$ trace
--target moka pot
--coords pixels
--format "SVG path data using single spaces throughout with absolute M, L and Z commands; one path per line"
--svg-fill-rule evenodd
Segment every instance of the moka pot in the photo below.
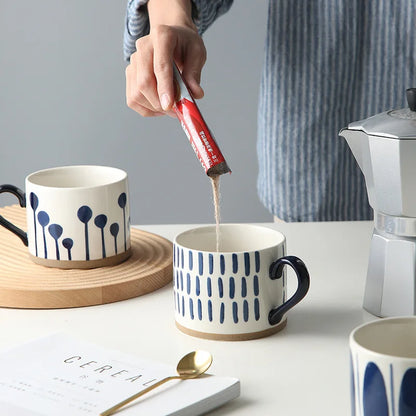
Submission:
M 369 312 L 379 317 L 409 315 L 416 315 L 416 87 L 406 90 L 409 108 L 388 111 L 363 120 L 351 123 L 339 133 L 345 138 L 365 178 L 369 202 L 374 211 L 374 227 L 371 244 L 363 306 Z

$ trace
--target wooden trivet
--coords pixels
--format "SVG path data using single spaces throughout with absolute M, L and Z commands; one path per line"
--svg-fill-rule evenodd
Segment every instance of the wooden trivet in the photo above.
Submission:
M 30 261 L 28 251 L 19 238 L 4 228 L 0 226 L 0 306 L 18 308 L 60 308 L 77 307 L 109 303 L 136 297 L 157 290 L 172 281 L 172 243 L 157 235 L 133 228 L 131 230 L 131 238 L 132 256 L 124 262 L 115 266 L 84 270 L 74 269 L 65 270 L 38 265 Z M 0 208 L 0 214 L 22 229 L 26 229 L 26 210 L 16 205 Z

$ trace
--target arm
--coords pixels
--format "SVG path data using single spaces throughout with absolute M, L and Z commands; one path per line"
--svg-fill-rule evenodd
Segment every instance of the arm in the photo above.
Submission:
M 128 0 L 126 16 L 126 23 L 124 33 L 124 47 L 123 49 L 125 61 L 129 61 L 131 55 L 135 50 L 135 41 L 139 38 L 149 34 L 150 28 L 147 7 L 148 0 Z M 219 17 L 228 11 L 234 0 L 192 0 L 192 18 L 197 28 L 200 35 L 202 35 L 213 22 Z
M 210 18 L 215 18 L 223 7 L 223 2 L 219 0 L 212 0 L 207 2 L 199 1 L 204 7 L 197 10 L 191 0 L 148 0 L 146 9 L 144 4 L 146 0 L 132 1 L 129 5 L 135 3 L 137 16 L 141 15 L 142 19 L 138 18 L 137 22 L 128 17 L 125 35 L 125 48 L 127 37 L 132 34 L 133 28 L 140 37 L 139 31 L 149 30 L 148 34 L 138 38 L 135 43 L 136 51 L 130 57 L 130 64 L 126 69 L 126 94 L 128 106 L 144 116 L 155 116 L 162 115 L 167 112 L 172 114 L 172 106 L 174 102 L 174 90 L 172 66 L 174 61 L 178 66 L 194 97 L 201 98 L 204 93 L 199 83 L 202 68 L 206 59 L 206 52 L 205 47 L 194 20 L 200 25 L 200 29 L 208 26 Z M 233 0 L 228 0 L 229 6 Z M 217 8 L 211 8 L 215 3 Z

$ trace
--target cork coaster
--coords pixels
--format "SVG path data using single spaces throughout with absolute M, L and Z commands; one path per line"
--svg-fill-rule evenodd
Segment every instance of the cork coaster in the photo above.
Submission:
M 159 289 L 172 281 L 172 243 L 160 236 L 133 228 L 131 230 L 131 244 L 132 254 L 127 260 L 118 265 L 85 270 L 77 269 L 60 269 L 47 267 L 33 263 L 30 259 L 28 249 L 24 246 L 19 238 L 4 228 L 0 226 L 0 306 L 18 308 L 60 308 L 77 307 L 109 303 L 136 297 Z M 0 208 L 0 214 L 22 229 L 26 229 L 26 211 L 17 205 Z
M 202 332 L 187 328 L 181 325 L 176 321 L 175 322 L 178 329 L 184 333 L 195 337 L 213 340 L 226 341 L 239 341 L 252 340 L 266 337 L 274 334 L 280 331 L 286 327 L 287 323 L 287 319 L 285 319 L 277 325 L 271 327 L 268 329 L 256 332 L 247 333 L 229 334 L 212 333 Z

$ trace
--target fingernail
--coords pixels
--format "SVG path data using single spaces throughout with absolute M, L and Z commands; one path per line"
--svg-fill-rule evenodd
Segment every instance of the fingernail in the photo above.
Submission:
M 161 105 L 163 109 L 163 110 L 167 110 L 169 108 L 170 104 L 170 99 L 168 95 L 169 94 L 164 93 L 161 97 Z

